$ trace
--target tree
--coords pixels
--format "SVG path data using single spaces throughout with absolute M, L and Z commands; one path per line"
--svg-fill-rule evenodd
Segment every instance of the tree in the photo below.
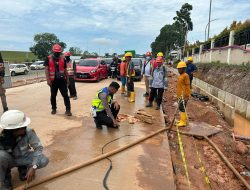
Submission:
M 58 38 L 55 34 L 51 33 L 39 33 L 41 34 L 36 34 L 34 37 L 34 44 L 31 48 L 30 46 L 31 53 L 32 52 L 40 59 L 45 59 L 48 55 L 52 53 L 52 46 L 57 43 L 61 45 L 62 47 L 62 49 L 64 49 L 66 48 L 66 44 L 58 39 Z
M 88 51 L 84 51 L 84 52 L 81 58 L 83 59 L 88 58 L 97 58 L 98 56 L 99 55 L 95 52 L 89 53 Z
M 82 50 L 78 47 L 70 47 L 69 49 L 69 53 L 70 51 L 72 55 L 81 55 L 82 54 Z

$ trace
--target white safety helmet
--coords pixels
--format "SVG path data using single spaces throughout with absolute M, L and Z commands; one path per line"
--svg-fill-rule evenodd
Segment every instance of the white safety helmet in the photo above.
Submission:
M 8 129 L 11 130 L 20 128 L 27 127 L 31 122 L 30 118 L 26 117 L 24 113 L 18 110 L 8 110 L 10 111 L 6 111 L 1 117 L 0 122 L 0 128 L 4 129 Z

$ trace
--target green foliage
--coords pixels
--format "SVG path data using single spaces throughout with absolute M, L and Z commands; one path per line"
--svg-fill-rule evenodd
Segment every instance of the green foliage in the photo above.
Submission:
M 176 11 L 176 15 L 178 15 L 173 18 L 174 19 L 176 23 L 180 24 L 182 27 L 182 28 L 186 28 L 186 29 L 186 30 L 191 31 L 193 30 L 193 24 L 191 20 L 191 16 L 190 18 L 191 12 L 189 12 L 193 9 L 192 5 L 191 5 L 187 3 L 186 3 L 184 4 L 183 4 L 180 10 L 181 11 Z M 187 25 L 187 29 L 186 27 L 186 23 Z
M 97 58 L 98 56 L 99 55 L 95 52 L 89 53 L 88 51 L 84 51 L 83 55 L 82 55 L 81 59 L 90 58 Z
M 29 62 L 34 61 L 38 59 L 39 58 L 32 53 L 30 52 L 13 51 L 1 51 L 2 56 L 4 61 L 9 61 L 11 63 L 16 63 Z
M 83 51 L 78 47 L 70 47 L 69 49 L 69 53 L 70 51 L 72 55 L 77 56 L 77 55 L 81 55 Z
M 64 49 L 66 48 L 66 44 L 65 43 L 60 41 L 56 35 L 52 33 L 39 33 L 41 34 L 36 34 L 34 37 L 34 44 L 31 48 L 30 46 L 31 53 L 32 52 L 40 59 L 45 59 L 48 55 L 52 53 L 52 46 L 57 43 L 61 45 L 62 47 L 62 49 Z

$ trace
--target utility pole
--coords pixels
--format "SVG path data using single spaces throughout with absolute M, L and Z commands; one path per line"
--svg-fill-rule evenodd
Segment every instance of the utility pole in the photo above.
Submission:
M 212 0 L 210 0 L 210 6 L 209 11 L 209 15 L 208 28 L 207 41 L 209 38 L 210 28 L 210 24 L 211 20 L 210 22 L 211 16 L 211 10 Z

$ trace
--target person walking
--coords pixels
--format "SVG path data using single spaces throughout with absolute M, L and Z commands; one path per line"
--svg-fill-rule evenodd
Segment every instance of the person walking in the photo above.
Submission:
M 41 143 L 39 138 L 33 129 L 29 128 L 28 127 L 31 121 L 24 113 L 18 110 L 9 110 L 4 113 L 1 117 L 0 122 L 0 190 L 8 190 L 13 189 L 12 185 L 11 174 L 11 169 L 18 166 L 19 177 L 21 181 L 25 181 L 28 183 L 32 181 L 35 178 L 36 170 L 46 167 L 50 160 L 43 154 L 43 147 Z
M 189 76 L 190 82 L 190 87 L 192 90 L 192 86 L 193 74 L 197 72 L 197 68 L 195 64 L 193 64 L 193 57 L 190 56 L 190 58 L 189 56 L 186 65 L 187 63 L 186 72 Z
M 8 111 L 8 109 L 6 97 L 5 93 L 6 91 L 4 87 L 3 86 L 4 82 L 5 70 L 3 59 L 0 51 L 0 92 L 1 100 L 3 109 L 3 113 L 4 112 Z
M 178 63 L 177 68 L 180 75 L 179 75 L 177 83 L 177 95 L 179 108 L 180 114 L 180 121 L 177 121 L 176 125 L 180 127 L 185 127 L 187 123 L 187 114 L 186 109 L 187 103 L 191 94 L 190 85 L 189 75 L 186 72 L 186 68 L 187 66 L 185 62 L 182 61 Z
M 119 68 L 120 73 L 120 77 L 122 85 L 121 88 L 121 94 L 125 94 L 126 91 L 125 88 L 127 82 L 126 80 L 127 66 L 127 62 L 124 56 L 122 59 L 122 61 L 119 67 L 120 69 Z
M 147 52 L 146 55 L 146 59 L 142 67 L 142 74 L 144 78 L 146 89 L 146 93 L 142 96 L 147 97 L 148 97 L 150 92 L 149 84 L 150 78 L 151 77 L 153 68 L 154 60 L 153 60 L 151 52 Z
M 118 128 L 119 126 L 117 119 L 117 116 L 119 112 L 120 108 L 120 106 L 117 101 L 114 101 L 113 98 L 114 94 L 119 90 L 120 86 L 117 82 L 113 82 L 107 87 L 105 87 L 98 91 L 95 97 L 92 101 L 92 105 L 91 109 L 93 118 L 96 125 L 96 128 L 101 129 L 102 129 L 102 125 L 106 125 L 107 127 L 114 128 Z
M 45 66 L 45 71 L 47 82 L 47 83 L 50 87 L 51 91 L 51 99 L 50 97 L 52 109 L 51 114 L 54 114 L 53 115 L 57 113 L 57 107 L 56 98 L 58 91 L 59 90 L 64 99 L 64 103 L 66 108 L 66 110 L 65 114 L 68 116 L 72 116 L 70 100 L 68 95 L 68 91 L 67 87 L 69 83 L 69 79 L 67 71 L 67 65 L 65 60 L 63 56 L 61 56 L 62 51 L 62 47 L 58 44 L 56 44 L 52 46 L 53 55 L 47 57 L 44 64 Z
M 68 87 L 70 95 L 70 98 L 74 98 L 72 99 L 75 100 L 77 99 L 77 94 L 75 84 L 75 75 L 76 71 L 75 62 L 74 64 L 70 58 L 71 54 L 70 52 L 65 52 L 64 55 L 66 61 L 67 67 L 67 71 L 69 79 L 69 83 Z
M 149 85 L 151 88 L 149 99 L 149 103 L 145 106 L 148 107 L 152 107 L 155 96 L 156 98 L 157 96 L 156 101 L 157 104 L 155 109 L 158 110 L 159 110 L 161 105 L 164 91 L 166 90 L 168 85 L 166 75 L 166 70 L 165 66 L 162 65 L 162 60 L 161 58 L 157 58 L 156 60 L 157 66 L 153 71 L 152 73 L 152 77 L 150 81 L 150 85 Z

